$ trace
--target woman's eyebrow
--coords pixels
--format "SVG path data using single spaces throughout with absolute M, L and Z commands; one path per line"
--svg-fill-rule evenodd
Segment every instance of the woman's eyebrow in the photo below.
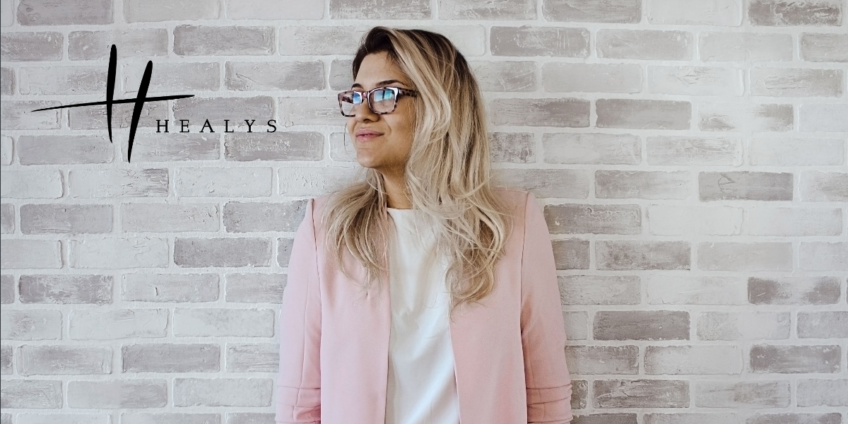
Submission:
M 399 83 L 404 85 L 408 85 L 405 83 L 395 79 L 390 79 L 392 80 L 385 80 L 378 83 L 374 86 L 383 86 L 394 83 Z M 358 83 L 354 83 L 351 87 L 352 88 L 362 88 L 362 85 Z

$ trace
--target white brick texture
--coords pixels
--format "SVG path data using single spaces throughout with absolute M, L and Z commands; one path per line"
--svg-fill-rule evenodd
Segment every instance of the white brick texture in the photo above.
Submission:
M 848 424 L 848 0 L 0 0 L 0 168 L 2 275 L 1 424 L 273 424 L 279 351 L 279 310 L 286 283 L 293 237 L 309 199 L 338 189 L 356 177 L 357 166 L 334 95 L 352 84 L 350 66 L 360 38 L 374 25 L 427 29 L 447 35 L 465 56 L 483 89 L 496 183 L 531 190 L 540 200 L 552 239 L 568 343 L 563 355 L 572 373 L 574 424 Z M 148 59 L 154 66 L 148 96 L 192 94 L 192 98 L 149 103 L 143 108 L 129 164 L 127 141 L 134 105 L 121 103 L 113 108 L 113 144 L 109 140 L 104 106 L 31 112 L 35 108 L 104 100 L 110 45 L 118 50 L 115 99 L 136 97 Z

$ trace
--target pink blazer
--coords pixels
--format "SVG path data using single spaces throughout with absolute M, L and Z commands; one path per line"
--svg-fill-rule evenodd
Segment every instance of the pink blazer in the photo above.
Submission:
M 450 325 L 461 424 L 569 423 L 572 419 L 570 403 L 572 387 L 564 353 L 566 338 L 552 246 L 543 213 L 532 192 L 497 187 L 497 191 L 513 207 L 514 229 L 507 241 L 505 255 L 496 266 L 495 290 L 479 304 L 459 306 Z M 384 424 L 385 416 L 391 310 L 389 290 L 373 291 L 367 297 L 333 265 L 330 257 L 325 255 L 320 215 L 328 195 L 308 200 L 305 217 L 295 234 L 281 309 L 279 374 L 277 381 L 276 423 Z M 360 281 L 365 278 L 364 268 L 346 251 L 345 261 Z

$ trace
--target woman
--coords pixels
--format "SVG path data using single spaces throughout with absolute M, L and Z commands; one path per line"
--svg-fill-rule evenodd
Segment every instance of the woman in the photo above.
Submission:
M 564 359 L 565 335 L 553 253 L 545 220 L 534 196 L 526 191 L 491 187 L 489 149 L 481 94 L 468 64 L 452 43 L 441 35 L 426 31 L 375 27 L 366 35 L 352 63 L 354 86 L 338 95 L 341 110 L 355 144 L 357 161 L 367 170 L 365 180 L 336 193 L 310 199 L 293 244 L 281 313 L 280 370 L 277 385 L 277 423 L 367 424 L 512 424 L 528 422 L 570 423 L 571 380 Z

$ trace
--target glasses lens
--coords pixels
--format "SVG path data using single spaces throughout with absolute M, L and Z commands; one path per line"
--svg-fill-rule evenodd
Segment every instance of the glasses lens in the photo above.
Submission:
M 393 89 L 377 89 L 372 94 L 371 102 L 373 107 L 373 112 L 378 113 L 387 113 L 394 110 L 396 99 L 396 95 Z M 365 101 L 365 93 L 356 91 L 347 91 L 339 94 L 339 101 L 343 114 L 347 116 L 353 116 L 355 107 L 361 104 Z
M 372 95 L 372 104 L 375 113 L 383 113 L 392 111 L 395 105 L 396 96 L 394 91 L 390 89 L 377 89 Z
M 339 101 L 343 114 L 348 115 L 353 115 L 353 110 L 355 105 L 361 103 L 363 97 L 360 92 L 352 91 L 347 91 L 339 94 Z

